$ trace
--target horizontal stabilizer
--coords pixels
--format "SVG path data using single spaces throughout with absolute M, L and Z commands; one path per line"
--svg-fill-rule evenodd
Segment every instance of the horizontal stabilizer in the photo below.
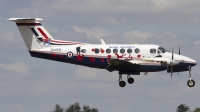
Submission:
M 15 21 L 42 21 L 44 19 L 38 18 L 10 18 L 6 20 Z

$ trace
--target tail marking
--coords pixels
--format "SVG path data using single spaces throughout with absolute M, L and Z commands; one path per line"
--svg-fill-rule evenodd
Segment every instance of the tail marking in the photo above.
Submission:
M 17 26 L 42 26 L 41 23 L 16 23 Z
M 35 30 L 34 28 L 31 28 L 32 32 L 34 33 L 37 38 L 39 35 Z
M 44 37 L 48 39 L 48 36 L 43 32 L 41 28 L 37 28 Z

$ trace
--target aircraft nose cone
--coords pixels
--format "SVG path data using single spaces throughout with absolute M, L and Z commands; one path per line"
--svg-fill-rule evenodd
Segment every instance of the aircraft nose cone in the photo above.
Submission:
M 189 63 L 193 64 L 191 65 L 194 66 L 198 63 L 194 60 L 189 58 Z
M 197 63 L 197 61 L 193 60 L 194 65 L 198 64 Z
M 179 55 L 180 56 L 179 59 L 182 60 L 184 61 L 182 62 L 189 64 L 190 66 L 194 66 L 198 63 L 196 61 L 188 57 Z

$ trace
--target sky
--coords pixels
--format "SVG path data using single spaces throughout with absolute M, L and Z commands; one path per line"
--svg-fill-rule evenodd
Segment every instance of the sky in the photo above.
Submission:
M 5 20 L 11 18 L 26 18 L 28 17 L 45 19 L 41 23 L 55 39 L 82 42 L 93 44 L 100 44 L 101 37 L 106 43 L 119 44 L 156 44 L 161 46 L 170 51 L 174 46 L 174 52 L 178 54 L 178 47 L 181 46 L 181 54 L 189 57 L 199 62 L 200 46 L 200 13 L 199 8 L 200 4 L 200 0 L 108 0 L 16 0 L 0 0 L 0 46 L 1 50 L 0 55 L 0 107 L 2 112 L 49 112 L 54 110 L 56 103 L 65 109 L 73 103 L 78 102 L 82 105 L 88 105 L 99 110 L 99 112 L 162 112 L 174 112 L 180 104 L 186 104 L 192 110 L 200 106 L 200 78 L 198 70 L 199 64 L 192 68 L 192 76 L 196 83 L 195 87 L 190 88 L 186 85 L 189 78 L 188 72 L 174 73 L 172 80 L 170 75 L 166 71 L 149 73 L 147 75 L 141 74 L 132 76 L 135 80 L 134 84 L 128 84 L 123 88 L 119 87 L 118 80 L 118 72 L 109 72 L 105 70 L 91 68 L 75 65 L 31 57 L 14 22 Z M 123 80 L 127 80 L 126 75 L 124 75 Z

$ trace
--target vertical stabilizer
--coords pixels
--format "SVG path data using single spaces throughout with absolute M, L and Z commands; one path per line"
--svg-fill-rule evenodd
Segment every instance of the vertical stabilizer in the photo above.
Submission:
M 29 50 L 36 49 L 40 49 L 45 45 L 42 43 L 47 43 L 52 40 L 53 40 L 53 38 L 42 25 L 40 22 L 41 21 L 44 19 L 36 18 L 9 18 L 8 20 L 14 21 L 16 24 L 21 34 L 26 45 L 28 49 Z

